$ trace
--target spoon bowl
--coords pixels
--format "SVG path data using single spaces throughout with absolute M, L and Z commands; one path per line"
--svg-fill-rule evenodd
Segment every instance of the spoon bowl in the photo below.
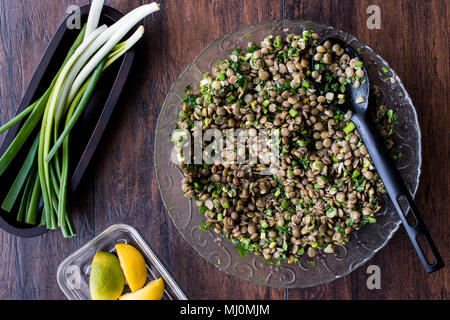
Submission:
M 364 64 L 361 69 L 364 71 L 364 76 L 360 80 L 360 86 L 357 88 L 350 84 L 346 84 L 346 103 L 341 105 L 337 103 L 337 99 L 333 100 L 333 104 L 338 108 L 345 112 L 349 109 L 356 113 L 364 114 L 367 112 L 370 92 L 370 82 L 368 70 Z M 314 56 L 317 52 L 317 47 L 322 45 L 329 41 L 333 44 L 339 44 L 344 50 L 344 54 L 348 54 L 351 59 L 356 58 L 360 61 L 362 61 L 362 59 L 356 51 L 350 46 L 340 39 L 332 37 L 328 37 L 321 40 L 317 45 L 314 54 L 311 58 L 311 63 L 315 71 L 316 69 L 316 65 L 320 62 L 314 60 Z M 327 90 L 324 82 L 317 82 L 320 92 L 325 93 Z M 360 97 L 364 98 L 364 102 L 360 103 L 353 103 Z M 338 81 L 333 81 L 339 85 L 340 85 Z

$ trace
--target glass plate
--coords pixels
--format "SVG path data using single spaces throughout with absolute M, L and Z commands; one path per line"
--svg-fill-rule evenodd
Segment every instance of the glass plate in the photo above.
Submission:
M 382 98 L 381 102 L 392 108 L 398 116 L 396 132 L 393 138 L 396 147 L 403 155 L 396 164 L 410 192 L 414 195 L 418 187 L 421 164 L 421 135 L 416 112 L 410 98 L 397 74 L 389 67 L 388 63 L 371 48 L 350 34 L 329 26 L 310 21 L 293 20 L 267 21 L 266 22 L 242 28 L 226 35 L 207 46 L 184 71 L 168 93 L 158 120 L 156 135 L 155 155 L 155 166 L 162 197 L 171 218 L 182 235 L 195 249 L 203 257 L 225 272 L 241 279 L 268 286 L 285 288 L 308 287 L 332 281 L 353 271 L 368 260 L 388 242 L 400 225 L 400 221 L 390 200 L 385 197 L 383 207 L 377 218 L 377 223 L 368 225 L 353 233 L 348 244 L 344 246 L 337 246 L 334 254 L 320 254 L 312 259 L 303 255 L 299 263 L 275 265 L 264 263 L 263 258 L 250 254 L 242 258 L 231 243 L 222 237 L 217 241 L 218 235 L 212 231 L 204 232 L 198 228 L 203 218 L 194 202 L 184 198 L 181 188 L 182 173 L 178 167 L 171 162 L 170 157 L 173 146 L 170 140 L 170 135 L 175 125 L 186 85 L 194 85 L 202 79 L 205 72 L 209 72 L 216 61 L 225 58 L 235 47 L 245 48 L 250 40 L 258 43 L 268 35 L 286 35 L 292 33 L 300 33 L 304 30 L 314 30 L 323 37 L 332 36 L 340 38 L 350 44 L 353 48 L 358 49 L 366 64 L 371 66 L 369 71 L 371 83 L 379 88 Z M 383 66 L 387 68 L 387 73 L 382 71 Z
M 156 256 L 135 229 L 128 225 L 122 224 L 118 224 L 110 227 L 63 261 L 58 268 L 57 275 L 57 280 L 61 289 L 69 300 L 90 300 L 89 281 L 90 270 L 92 261 L 96 252 L 102 250 L 111 252 L 115 252 L 115 244 L 120 243 L 126 243 L 132 245 L 142 253 L 146 262 L 147 268 L 147 279 L 146 283 L 159 278 L 163 278 L 165 285 L 165 291 L 162 300 L 187 300 L 187 298 Z M 129 291 L 128 286 L 126 286 L 125 292 Z

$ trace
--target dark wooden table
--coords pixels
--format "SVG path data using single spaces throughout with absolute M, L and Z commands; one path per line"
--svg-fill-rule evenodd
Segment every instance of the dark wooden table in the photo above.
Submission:
M 106 228 L 115 223 L 126 223 L 136 227 L 190 299 L 450 299 L 450 267 L 429 276 L 425 273 L 404 231 L 400 229 L 386 247 L 368 263 L 342 279 L 314 288 L 289 290 L 268 288 L 241 281 L 225 274 L 203 259 L 184 241 L 169 218 L 161 201 L 153 165 L 154 130 L 162 103 L 171 85 L 202 48 L 215 39 L 239 27 L 267 20 L 287 18 L 316 20 L 350 32 L 368 44 L 384 57 L 399 74 L 412 98 L 418 112 L 423 138 L 423 165 L 417 203 L 446 264 L 450 266 L 449 206 L 450 162 L 449 118 L 449 35 L 450 4 L 447 0 L 397 1 L 373 0 L 281 0 L 226 0 L 218 1 L 196 0 L 160 0 L 161 11 L 145 20 L 146 33 L 142 42 L 127 86 L 82 184 L 71 204 L 79 234 L 75 239 L 65 240 L 59 232 L 50 232 L 35 239 L 21 239 L 0 231 L 0 299 L 65 299 L 56 282 L 56 270 L 62 260 Z M 85 5 L 89 0 L 0 0 L 0 124 L 13 115 L 44 50 L 70 4 Z M 367 290 L 367 265 L 376 264 L 381 268 L 381 290 Z M 369 30 L 366 25 L 368 5 L 377 4 L 381 10 L 381 30 Z M 108 4 L 123 12 L 129 11 L 148 0 L 107 0 Z

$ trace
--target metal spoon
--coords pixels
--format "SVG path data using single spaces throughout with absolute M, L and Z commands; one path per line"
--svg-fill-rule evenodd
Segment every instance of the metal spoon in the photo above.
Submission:
M 368 117 L 367 111 L 369 102 L 370 84 L 368 73 L 365 67 L 363 66 L 364 76 L 360 81 L 360 85 L 358 89 L 351 84 L 346 85 L 346 100 L 345 104 L 341 105 L 336 104 L 337 107 L 344 111 L 351 109 L 353 113 L 351 120 L 361 136 L 382 181 L 392 202 L 425 269 L 429 273 L 434 272 L 440 269 L 444 266 L 443 261 L 431 237 L 420 216 L 419 212 L 412 199 L 412 197 L 407 189 L 388 152 L 382 139 Z M 317 46 L 323 45 L 327 40 L 334 44 L 339 44 L 351 58 L 357 58 L 362 61 L 357 52 L 343 41 L 339 39 L 330 37 L 320 41 Z M 428 244 L 429 250 L 423 250 L 419 244 L 418 240 L 418 236 L 422 237 L 427 246 Z M 407 221 L 407 214 L 411 214 L 415 221 L 412 224 Z M 316 82 L 324 95 L 324 82 L 320 83 Z M 313 71 L 318 63 L 312 58 Z M 427 261 L 426 251 L 428 255 L 431 261 Z

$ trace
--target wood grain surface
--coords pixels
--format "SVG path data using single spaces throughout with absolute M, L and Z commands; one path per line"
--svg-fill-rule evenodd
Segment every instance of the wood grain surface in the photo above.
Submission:
M 280 19 L 308 19 L 331 25 L 351 33 L 372 47 L 388 61 L 402 79 L 416 106 L 423 136 L 423 161 L 422 174 L 416 202 L 446 265 L 450 264 L 449 210 L 450 156 L 449 124 L 450 119 L 449 92 L 449 35 L 450 3 L 445 0 L 357 0 L 160 0 L 161 11 L 144 20 L 146 32 L 140 44 L 130 78 L 100 145 L 72 203 L 72 210 L 79 235 L 73 239 L 63 239 L 59 232 L 49 232 L 38 238 L 21 240 L 0 230 L 0 299 L 65 299 L 56 282 L 56 270 L 61 261 L 96 235 L 114 223 L 126 223 L 135 227 L 158 256 L 189 299 L 450 299 L 450 273 L 448 267 L 432 275 L 425 273 L 404 231 L 400 229 L 386 247 L 367 263 L 348 276 L 328 284 L 306 289 L 274 289 L 248 283 L 226 275 L 201 257 L 182 238 L 169 218 L 160 197 L 153 165 L 154 132 L 160 108 L 171 85 L 185 68 L 208 43 L 239 27 L 267 20 Z M 12 116 L 47 45 L 70 5 L 85 5 L 89 0 L 0 0 L 0 124 Z M 367 265 L 377 264 L 381 270 L 381 290 L 367 290 Z M 369 30 L 366 25 L 368 6 L 374 4 L 381 8 L 381 30 Z M 127 12 L 149 0 L 106 0 L 107 4 L 123 12 Z

